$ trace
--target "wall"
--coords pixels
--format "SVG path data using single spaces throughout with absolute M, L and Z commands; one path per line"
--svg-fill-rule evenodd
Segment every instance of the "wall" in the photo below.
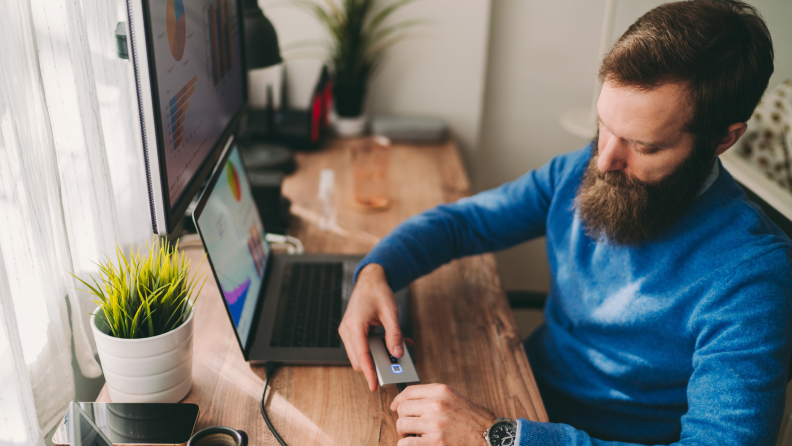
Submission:
M 531 169 L 539 167 L 557 155 L 583 147 L 588 141 L 565 132 L 559 123 L 559 115 L 569 108 L 590 105 L 599 61 L 597 54 L 605 0 L 534 0 L 530 1 L 492 0 L 489 55 L 481 141 L 472 173 L 476 190 L 484 190 L 514 179 Z M 505 289 L 548 291 L 549 275 L 543 238 L 497 254 L 497 258 Z M 770 82 L 771 87 L 792 76 L 792 5 L 789 0 L 748 0 L 764 15 L 774 41 L 776 70 Z M 633 0 L 617 2 L 612 42 L 621 35 L 634 20 L 650 9 L 665 2 L 656 0 Z
M 467 160 L 477 147 L 482 110 L 489 20 L 490 0 L 423 0 L 411 4 L 394 14 L 392 21 L 417 18 L 428 22 L 415 30 L 410 39 L 401 42 L 394 47 L 371 83 L 366 106 L 369 113 L 401 113 L 434 115 L 446 120 L 460 142 Z M 314 18 L 302 10 L 281 0 L 259 0 L 261 7 L 276 28 L 288 71 L 290 105 L 306 107 L 325 54 L 320 46 L 326 39 L 323 29 Z

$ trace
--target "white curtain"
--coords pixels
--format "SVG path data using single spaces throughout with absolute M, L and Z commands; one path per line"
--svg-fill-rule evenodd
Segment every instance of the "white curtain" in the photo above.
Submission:
M 72 339 L 81 374 L 92 378 L 100 375 L 87 316 L 95 308 L 90 295 L 79 290 L 69 271 L 84 279 L 97 270 L 92 262 L 101 260 L 119 245 L 127 251 L 130 245 L 148 240 L 152 235 L 131 63 L 117 57 L 114 31 L 118 22 L 125 20 L 124 0 L 4 0 L 0 5 L 0 198 L 0 444 L 43 444 L 43 436 L 60 420 L 75 394 L 71 358 Z

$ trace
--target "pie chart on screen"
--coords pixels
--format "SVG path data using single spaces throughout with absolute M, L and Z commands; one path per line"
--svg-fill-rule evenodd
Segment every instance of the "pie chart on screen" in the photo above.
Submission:
M 240 201 L 241 197 L 241 191 L 240 182 L 237 170 L 233 163 L 229 161 L 226 166 L 226 170 L 231 192 L 234 197 L 236 201 Z
M 167 34 L 171 52 L 175 60 L 180 61 L 184 53 L 186 38 L 186 18 L 184 12 L 183 0 L 167 0 L 166 5 L 166 20 Z

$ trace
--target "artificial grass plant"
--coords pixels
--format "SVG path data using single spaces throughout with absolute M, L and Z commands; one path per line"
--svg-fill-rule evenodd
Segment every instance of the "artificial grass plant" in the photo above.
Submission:
M 203 274 L 189 279 L 190 261 L 183 252 L 179 255 L 178 244 L 172 245 L 165 238 L 159 241 L 155 238 L 150 246 L 147 242 L 148 253 L 141 255 L 140 248 L 136 254 L 133 250 L 128 257 L 116 246 L 116 263 L 107 256 L 105 262 L 95 263 L 99 269 L 98 277 L 90 276 L 94 286 L 72 274 L 78 280 L 88 287 L 86 291 L 98 297 L 94 302 L 99 305 L 102 311 L 94 314 L 108 325 L 111 335 L 117 338 L 132 339 L 146 338 L 166 333 L 175 329 L 186 319 L 192 309 L 206 279 Z M 202 276 L 204 280 L 196 294 L 195 289 Z

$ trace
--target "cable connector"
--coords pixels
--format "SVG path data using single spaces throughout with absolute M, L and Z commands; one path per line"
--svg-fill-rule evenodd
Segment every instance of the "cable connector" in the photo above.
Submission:
M 300 255 L 304 253 L 304 248 L 302 243 L 299 239 L 295 237 L 277 234 L 267 233 L 265 237 L 274 249 L 286 249 L 289 255 Z
M 277 362 L 270 361 L 266 363 L 265 368 L 266 373 L 266 377 L 268 380 L 273 373 L 274 375 L 274 372 L 278 366 Z

